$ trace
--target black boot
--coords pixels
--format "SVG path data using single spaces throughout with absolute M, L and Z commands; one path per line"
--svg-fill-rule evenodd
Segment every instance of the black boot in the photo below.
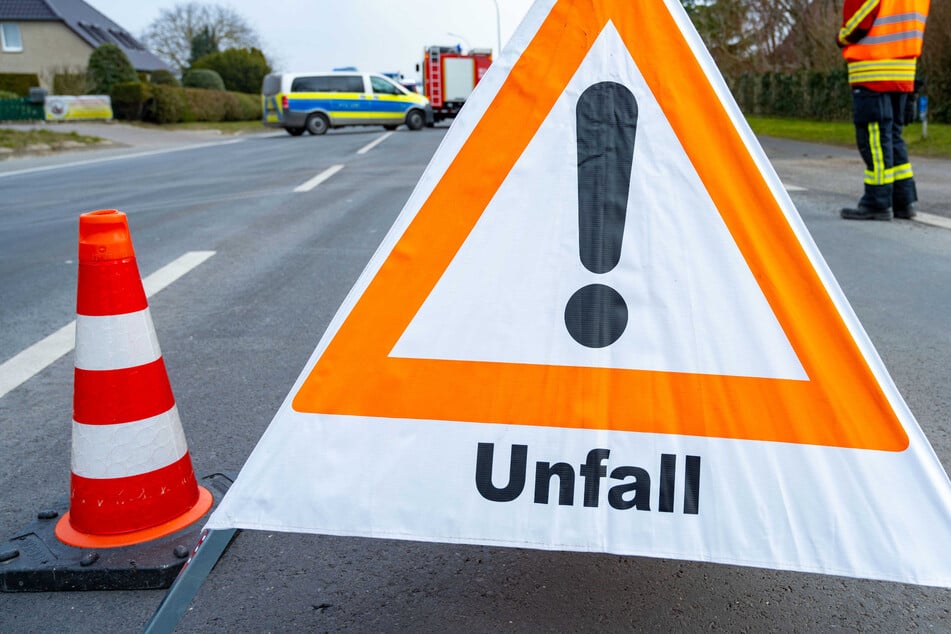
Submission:
M 916 213 L 915 209 L 914 204 L 910 203 L 905 206 L 900 206 L 896 205 L 894 208 L 894 217 L 901 219 L 911 219 L 915 217 Z
M 856 208 L 845 208 L 841 209 L 840 214 L 843 219 L 858 220 L 871 220 L 890 221 L 893 216 L 891 208 L 874 208 L 859 204 Z

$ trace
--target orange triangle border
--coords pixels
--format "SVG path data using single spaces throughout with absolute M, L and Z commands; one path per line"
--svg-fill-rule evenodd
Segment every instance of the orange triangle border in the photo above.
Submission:
M 904 451 L 910 440 L 894 410 L 683 33 L 663 2 L 634 2 L 619 0 L 558 0 L 514 66 L 488 108 L 325 349 L 291 402 L 297 412 L 377 417 L 609 430 L 780 442 L 887 451 Z M 596 368 L 398 358 L 388 355 L 433 288 L 598 37 L 611 19 L 688 155 L 806 372 L 808 381 Z M 707 158 L 710 147 L 729 160 Z

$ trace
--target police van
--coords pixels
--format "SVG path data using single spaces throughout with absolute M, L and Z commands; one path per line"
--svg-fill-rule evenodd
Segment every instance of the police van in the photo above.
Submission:
M 358 72 L 332 71 L 311 73 L 278 73 L 266 75 L 262 85 L 262 119 L 265 126 L 284 128 L 289 134 L 297 136 L 306 131 L 313 135 L 323 135 L 332 127 L 381 125 L 388 130 L 393 130 L 404 123 L 410 130 L 419 130 L 433 123 L 433 111 L 426 97 L 410 91 L 389 78 L 380 74 Z

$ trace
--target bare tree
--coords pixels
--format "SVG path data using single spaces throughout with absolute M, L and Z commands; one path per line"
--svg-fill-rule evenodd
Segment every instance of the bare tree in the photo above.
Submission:
M 773 13 L 770 29 L 779 36 L 770 52 L 770 65 L 772 70 L 810 70 L 827 71 L 842 65 L 841 53 L 835 42 L 842 16 L 841 3 L 836 0 L 776 0 L 772 2 L 763 2 L 765 10 L 769 10 Z
M 180 72 L 188 67 L 194 38 L 203 34 L 209 34 L 214 38 L 219 49 L 260 47 L 258 35 L 242 16 L 231 8 L 219 5 L 189 2 L 175 5 L 172 9 L 163 9 L 158 17 L 147 28 L 144 38 L 152 51 Z
M 745 72 L 758 69 L 757 50 L 759 46 L 758 17 L 753 11 L 754 0 L 708 0 L 691 2 L 688 10 L 697 29 L 721 71 L 728 77 L 734 77 Z
M 841 18 L 837 0 L 683 0 L 697 28 L 721 69 L 730 78 L 746 72 L 763 72 L 769 70 L 795 70 L 804 69 L 827 70 L 842 62 L 834 39 Z

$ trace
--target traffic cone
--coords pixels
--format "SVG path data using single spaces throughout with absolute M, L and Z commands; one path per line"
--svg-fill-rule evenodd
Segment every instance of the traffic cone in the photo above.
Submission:
M 213 504 L 213 495 L 197 482 L 138 269 L 125 213 L 114 210 L 99 210 L 79 216 L 79 251 L 70 499 L 69 510 L 56 524 L 55 535 L 62 543 L 81 548 L 105 548 L 127 546 L 154 540 L 183 529 L 201 518 Z

